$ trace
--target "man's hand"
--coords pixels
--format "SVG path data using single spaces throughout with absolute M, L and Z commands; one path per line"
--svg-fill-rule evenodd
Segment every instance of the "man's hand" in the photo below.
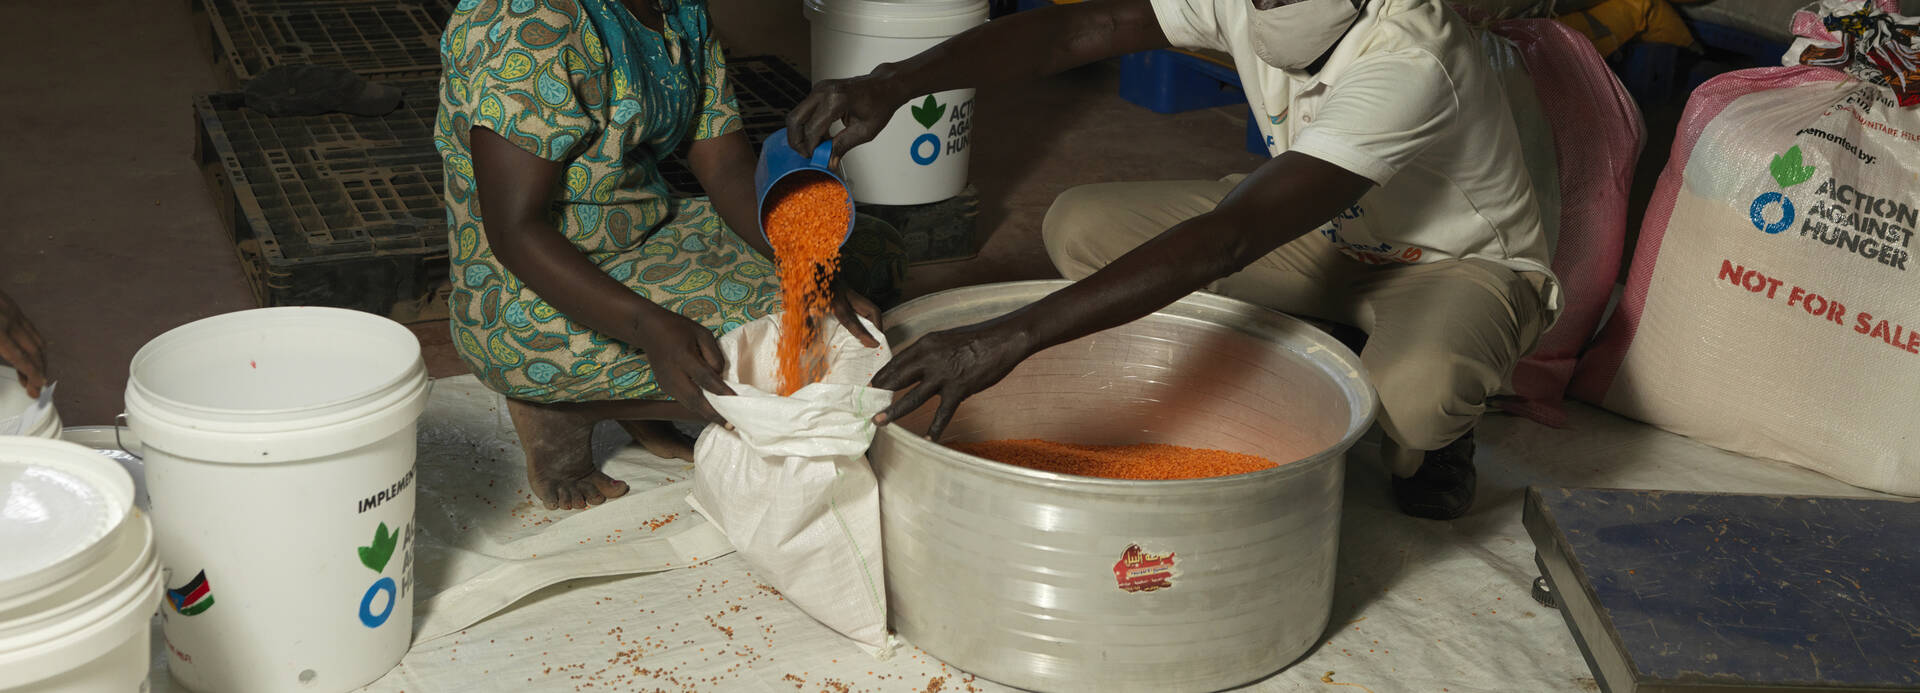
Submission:
M 880 311 L 871 301 L 840 282 L 836 282 L 832 304 L 832 313 L 841 325 L 854 335 L 863 346 L 870 348 L 879 347 L 879 340 L 861 324 L 860 318 L 865 318 L 878 328 L 883 328 Z
M 630 338 L 622 336 L 623 341 L 639 346 L 644 351 L 658 386 L 672 399 L 708 422 L 730 427 L 723 417 L 716 412 L 707 400 L 705 393 L 729 396 L 736 394 L 724 381 L 726 359 L 715 337 L 706 327 L 686 317 L 662 310 L 656 313 L 651 323 L 640 327 L 641 334 Z
M 940 396 L 940 404 L 927 431 L 927 437 L 937 441 L 963 400 L 999 382 L 1029 355 L 1026 335 L 1002 322 L 989 322 L 928 334 L 897 355 L 873 377 L 871 385 L 897 392 L 896 402 L 874 419 L 875 423 L 885 424 L 903 417 L 922 406 L 934 395 Z
M 788 115 L 787 128 L 789 145 L 803 156 L 810 156 L 819 143 L 827 139 L 834 123 L 845 122 L 845 128 L 832 136 L 833 144 L 830 166 L 837 169 L 841 157 L 853 147 L 870 141 L 879 134 L 908 96 L 902 93 L 893 79 L 883 74 L 887 67 L 883 66 L 872 74 L 848 79 L 824 81 L 814 86 L 810 94 Z
M 872 379 L 873 386 L 900 393 L 894 405 L 875 419 L 877 424 L 899 419 L 938 395 L 942 401 L 927 434 L 937 440 L 962 400 L 1000 381 L 1022 360 L 1033 353 L 1142 318 L 1219 279 L 1239 271 L 1284 244 L 1302 236 L 1355 203 L 1373 186 L 1370 180 L 1304 154 L 1289 151 L 1263 165 L 1231 192 L 1216 209 L 1183 222 L 1127 253 L 1100 270 L 1033 303 L 985 323 L 929 334 L 901 352 Z
M 1031 79 L 1105 59 L 1151 49 L 1170 47 L 1149 0 L 1108 0 L 1101 2 L 1078 2 L 1022 12 L 975 27 L 906 60 L 882 65 L 864 77 L 820 82 L 787 119 L 789 143 L 805 157 L 827 138 L 834 123 L 843 121 L 846 129 L 832 136 L 834 166 L 849 149 L 873 140 L 902 105 L 917 97 L 949 90 Z
M 17 370 L 20 383 L 24 386 L 29 396 L 37 398 L 47 381 L 46 350 L 44 340 L 24 314 L 10 298 L 0 292 L 0 359 Z

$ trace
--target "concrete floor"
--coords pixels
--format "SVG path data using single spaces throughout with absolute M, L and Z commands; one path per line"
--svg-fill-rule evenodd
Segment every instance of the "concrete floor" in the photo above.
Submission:
M 21 304 L 49 342 L 50 368 L 60 384 L 56 405 L 70 425 L 108 423 L 119 411 L 129 360 L 141 345 L 164 330 L 202 317 L 251 307 L 252 301 L 230 243 L 223 239 L 192 151 L 195 142 L 190 97 L 213 88 L 214 75 L 183 1 L 110 0 L 97 2 L 9 4 L 15 18 L 0 29 L 0 64 L 34 68 L 0 71 L 0 130 L 11 134 L 0 148 L 0 288 Z
M 35 67 L 0 73 L 0 92 L 9 96 L 0 112 L 0 130 L 11 135 L 0 148 L 0 287 L 22 305 L 49 341 L 52 370 L 60 383 L 57 406 L 70 425 L 105 424 L 120 412 L 129 360 L 142 344 L 165 330 L 202 317 L 252 307 L 252 299 L 192 155 L 195 137 L 190 98 L 217 88 L 216 74 L 207 49 L 205 22 L 179 1 L 98 0 L 84 3 L 14 3 L 0 38 L 0 64 Z M 972 178 L 982 194 L 981 231 L 988 239 L 974 260 L 913 268 L 908 281 L 908 296 L 969 284 L 1056 276 L 1041 250 L 1038 226 L 1053 197 L 1075 184 L 1120 180 L 1210 178 L 1250 170 L 1262 159 L 1243 151 L 1244 108 L 1235 107 L 1160 116 L 1117 98 L 1117 67 L 1111 62 L 1031 83 L 980 90 Z M 711 0 L 721 36 L 734 55 L 775 53 L 806 66 L 809 40 L 798 0 Z M 441 322 L 416 326 L 436 376 L 460 373 Z

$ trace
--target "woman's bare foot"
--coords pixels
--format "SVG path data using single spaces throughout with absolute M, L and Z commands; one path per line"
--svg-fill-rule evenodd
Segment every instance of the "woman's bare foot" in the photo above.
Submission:
M 628 485 L 605 474 L 593 464 L 590 435 L 597 420 L 590 415 L 568 412 L 551 407 L 509 399 L 508 408 L 527 460 L 528 481 L 534 493 L 550 509 L 583 509 L 623 495 L 628 491 Z
M 634 439 L 636 444 L 640 445 L 649 453 L 662 458 L 693 461 L 693 448 L 694 440 L 677 429 L 671 421 L 657 420 L 621 420 L 620 424 Z

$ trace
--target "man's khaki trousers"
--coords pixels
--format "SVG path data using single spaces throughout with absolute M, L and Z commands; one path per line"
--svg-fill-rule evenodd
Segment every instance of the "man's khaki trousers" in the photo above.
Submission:
M 1546 278 L 1477 259 L 1439 261 L 1414 265 L 1369 265 L 1342 254 L 1321 233 L 1310 233 L 1268 254 L 1240 272 L 1211 284 L 1207 290 L 1284 312 L 1354 326 L 1370 335 L 1360 355 L 1380 398 L 1379 424 L 1385 434 L 1382 459 L 1397 476 L 1412 476 L 1427 451 L 1442 448 L 1470 431 L 1486 408 L 1489 398 L 1503 391 L 1514 364 L 1534 345 L 1546 321 L 1539 289 Z M 1067 279 L 1081 279 L 1178 223 L 1212 210 L 1242 177 L 1221 180 L 1094 184 L 1070 189 L 1054 202 L 1043 222 L 1044 244 L 1054 265 Z

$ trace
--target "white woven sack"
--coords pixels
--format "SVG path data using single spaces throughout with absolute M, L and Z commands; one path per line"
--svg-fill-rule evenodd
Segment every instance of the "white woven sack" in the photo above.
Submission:
M 888 347 L 866 348 L 839 324 L 828 320 L 828 368 L 822 382 L 806 386 L 788 398 L 775 395 L 779 314 L 752 321 L 719 339 L 728 362 L 726 378 L 736 396 L 709 396 L 709 402 L 734 428 L 708 427 L 696 442 L 694 487 L 688 502 L 719 528 L 760 576 L 811 617 L 850 638 L 871 654 L 884 658 L 892 653 L 892 640 L 887 627 L 878 484 L 864 455 L 876 431 L 870 419 L 891 401 L 891 393 L 866 386 L 871 376 L 891 358 Z

